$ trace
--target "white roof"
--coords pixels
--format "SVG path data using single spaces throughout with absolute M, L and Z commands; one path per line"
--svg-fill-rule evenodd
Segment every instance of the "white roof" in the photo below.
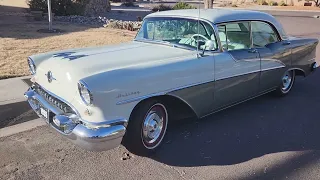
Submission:
M 266 21 L 273 24 L 277 29 L 282 37 L 284 38 L 286 35 L 280 23 L 271 15 L 263 12 L 246 10 L 222 9 L 224 8 L 215 8 L 211 9 L 200 9 L 199 13 L 199 9 L 192 9 L 176 10 L 162 11 L 150 14 L 145 17 L 145 18 L 154 17 L 181 17 L 198 19 L 200 13 L 200 19 L 206 20 L 211 22 L 215 24 L 226 22 L 244 20 L 259 20 Z

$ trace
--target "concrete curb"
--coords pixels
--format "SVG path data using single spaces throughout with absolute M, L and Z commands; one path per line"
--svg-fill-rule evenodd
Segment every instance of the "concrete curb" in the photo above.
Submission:
M 0 80 L 0 105 L 3 105 L 11 103 L 23 101 L 25 100 L 23 95 L 26 90 L 27 90 L 28 86 L 22 79 L 27 79 L 31 77 L 32 76 L 26 76 L 22 77 L 12 78 Z
M 33 120 L 23 123 L 15 125 L 0 129 L 0 138 L 13 135 L 18 133 L 30 130 L 40 126 L 46 125 L 46 122 L 43 120 L 39 118 L 34 120 Z

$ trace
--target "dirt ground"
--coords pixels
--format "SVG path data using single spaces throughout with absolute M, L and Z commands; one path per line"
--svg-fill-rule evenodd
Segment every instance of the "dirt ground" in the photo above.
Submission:
M 57 50 L 61 50 L 70 48 L 94 46 L 113 44 L 129 41 L 133 39 L 134 32 L 125 31 L 113 29 L 100 28 L 78 25 L 74 25 L 67 23 L 54 23 L 54 28 L 63 30 L 63 33 L 40 33 L 36 30 L 49 28 L 46 21 L 33 21 L 33 20 L 26 11 L 24 1 L 20 0 L 0 0 L 0 79 L 20 76 L 29 75 L 27 61 L 26 62 L 27 57 L 34 54 Z

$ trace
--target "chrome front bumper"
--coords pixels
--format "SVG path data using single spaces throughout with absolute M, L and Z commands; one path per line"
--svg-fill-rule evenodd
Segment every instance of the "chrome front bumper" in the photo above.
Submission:
M 121 142 L 126 130 L 127 120 L 123 119 L 113 120 L 106 121 L 105 123 L 84 123 L 78 114 L 66 114 L 62 111 L 53 105 L 35 91 L 34 89 L 30 88 L 24 95 L 32 108 L 38 115 L 40 117 L 46 120 L 49 125 L 61 134 L 69 139 L 75 144 L 85 149 L 92 151 L 102 151 L 111 149 L 119 146 Z M 47 110 L 47 115 L 44 116 L 42 110 Z

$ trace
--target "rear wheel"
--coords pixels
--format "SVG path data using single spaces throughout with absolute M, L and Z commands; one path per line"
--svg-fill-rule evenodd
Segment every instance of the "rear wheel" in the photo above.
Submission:
M 282 76 L 280 85 L 278 87 L 275 92 L 276 95 L 280 96 L 284 96 L 288 94 L 292 88 L 294 84 L 295 80 L 295 71 L 293 70 L 289 70 L 291 71 L 286 71 L 283 76 Z
M 156 151 L 160 146 L 163 139 L 166 133 L 168 121 L 168 114 L 167 110 L 165 106 L 161 101 L 153 100 L 148 101 L 144 102 L 137 107 L 130 118 L 126 134 L 124 138 L 124 144 L 129 151 L 135 154 L 145 156 Z

